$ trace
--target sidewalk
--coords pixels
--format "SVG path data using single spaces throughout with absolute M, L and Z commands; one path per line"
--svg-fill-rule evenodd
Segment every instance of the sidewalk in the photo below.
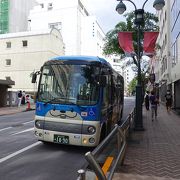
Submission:
M 114 175 L 113 180 L 180 180 L 180 117 L 173 112 L 167 113 L 165 108 L 162 104 L 158 110 L 158 118 L 152 122 L 151 117 L 151 112 L 143 109 L 143 123 L 145 130 L 140 132 L 134 131 L 132 132 L 130 140 L 129 139 L 125 160 L 123 166 L 119 166 L 116 171 Z
M 14 106 L 16 107 L 0 107 L 0 116 L 12 114 L 15 114 L 21 112 L 30 111 L 28 110 L 27 109 L 27 105 L 21 105 L 20 107 Z M 35 108 L 35 104 L 33 104 L 32 103 L 31 108 L 30 110 L 34 110 Z

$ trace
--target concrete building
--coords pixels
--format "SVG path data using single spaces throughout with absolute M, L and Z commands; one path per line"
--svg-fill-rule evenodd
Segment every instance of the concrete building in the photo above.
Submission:
M 15 82 L 11 80 L 11 79 L 7 77 L 6 79 L 0 79 L 0 95 L 1 93 L 0 100 L 0 107 L 6 106 L 8 98 L 10 99 L 11 98 L 12 100 L 12 97 L 10 97 L 11 95 L 8 97 L 7 96 L 8 92 L 8 88 L 11 88 L 13 84 L 14 86 Z
M 34 7 L 30 12 L 29 19 L 28 18 L 29 24 L 29 30 L 33 30 L 46 29 L 54 27 L 58 28 L 61 32 L 65 45 L 65 55 L 93 55 L 102 56 L 102 50 L 104 43 L 103 39 L 105 35 L 103 31 L 97 21 L 95 17 L 90 15 L 85 5 L 82 0 L 70 0 L 66 1 L 62 0 L 36 0 L 40 4 Z
M 122 74 L 124 78 L 124 83 L 125 81 L 124 85 L 125 83 L 124 87 L 125 91 L 125 95 L 128 95 L 129 93 L 129 92 L 128 88 L 130 83 L 133 79 L 135 76 L 135 72 L 133 71 L 131 66 L 123 66 L 123 74 Z
M 29 12 L 35 4 L 36 6 L 37 4 L 36 0 L 0 0 L 0 34 L 8 33 L 12 33 L 17 32 L 26 31 L 28 27 L 28 23 L 27 18 L 29 14 Z
M 170 47 L 170 6 L 170 2 L 168 1 L 166 1 L 166 3 L 164 7 L 159 13 L 158 15 L 159 19 L 159 29 L 160 27 L 159 35 L 157 41 L 157 42 L 160 46 L 160 48 L 157 52 L 156 60 L 155 63 L 155 67 L 158 67 L 158 70 L 157 68 L 155 69 L 156 79 L 156 83 L 159 83 L 159 91 L 160 97 L 162 101 L 165 101 L 165 95 L 169 84 L 170 86 L 171 82 L 171 66 Z
M 31 73 L 39 70 L 43 63 L 54 56 L 64 55 L 64 45 L 61 34 L 57 29 L 51 29 L 53 30 L 39 31 L 23 32 L 6 34 L 0 35 L 0 50 L 1 48 L 0 55 L 0 79 L 9 78 L 15 82 L 15 84 L 10 90 L 16 92 L 20 90 L 28 92 L 32 92 L 37 89 L 35 89 L 34 84 L 31 83 Z
M 180 71 L 180 15 L 179 17 L 180 11 L 180 1 L 178 0 L 171 0 L 170 3 L 171 16 L 170 14 L 171 23 L 170 30 L 171 30 L 170 49 L 169 53 L 171 56 L 171 78 L 172 82 L 170 88 L 171 88 L 174 95 L 174 108 L 178 110 L 179 109 L 180 109 Z
M 123 76 L 124 80 L 124 87 L 125 95 L 128 95 L 128 86 L 131 81 L 135 76 L 135 72 L 132 70 L 132 66 L 130 65 L 126 65 L 126 62 L 124 61 L 127 61 L 125 57 L 125 60 L 123 57 L 122 59 L 115 57 L 111 57 L 111 61 L 110 59 L 109 62 L 113 68 L 115 70 L 120 74 Z
M 121 75 L 123 75 L 123 71 L 122 66 L 123 66 L 122 59 L 115 57 L 111 56 L 110 58 L 106 58 L 109 63 L 111 64 L 112 68 L 116 71 Z
M 180 1 L 178 0 L 169 0 L 171 1 L 166 1 L 166 4 L 162 11 L 158 14 L 159 19 L 160 33 L 158 39 L 158 44 L 159 44 L 161 48 L 157 53 L 157 57 L 156 57 L 159 61 L 159 77 L 157 81 L 158 81 L 160 89 L 160 96 L 162 101 L 166 100 L 165 99 L 164 96 L 166 92 L 167 88 L 171 90 L 174 98 L 173 105 L 175 109 L 180 109 L 180 70 L 179 72 L 180 66 L 180 49 L 179 51 L 180 43 L 180 15 L 179 17 L 180 11 Z

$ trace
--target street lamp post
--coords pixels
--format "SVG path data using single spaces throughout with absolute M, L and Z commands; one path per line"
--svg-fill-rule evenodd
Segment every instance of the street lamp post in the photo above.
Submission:
M 148 0 L 145 0 L 145 1 L 141 9 L 137 9 L 136 5 L 135 4 L 132 0 L 116 0 L 121 2 L 116 6 L 116 10 L 119 14 L 123 14 L 126 10 L 126 6 L 123 2 L 123 1 L 127 1 L 133 4 L 135 9 L 134 14 L 135 12 L 135 25 L 137 25 L 137 64 L 138 71 L 136 91 L 136 104 L 135 109 L 136 113 L 134 125 L 134 129 L 137 130 L 141 131 L 145 129 L 143 128 L 142 109 L 142 104 L 143 100 L 142 93 L 142 88 L 141 69 L 141 59 L 142 55 L 141 48 L 140 36 L 141 30 L 141 26 L 143 25 L 144 21 L 144 7 Z M 163 0 L 155 0 L 153 4 L 153 6 L 156 10 L 160 10 L 164 7 L 165 3 L 165 1 Z

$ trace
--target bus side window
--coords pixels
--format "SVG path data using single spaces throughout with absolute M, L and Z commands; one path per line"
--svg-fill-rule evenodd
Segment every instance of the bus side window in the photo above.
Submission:
M 113 105 L 114 104 L 116 99 L 116 94 L 117 92 L 116 93 L 116 88 L 115 84 L 116 86 L 115 78 L 112 74 L 111 79 L 111 99 L 112 97 L 111 101 Z
M 109 92 L 108 88 L 108 84 L 105 84 L 107 85 L 103 87 L 103 106 L 106 107 L 108 106 L 109 98 L 109 94 L 108 90 Z

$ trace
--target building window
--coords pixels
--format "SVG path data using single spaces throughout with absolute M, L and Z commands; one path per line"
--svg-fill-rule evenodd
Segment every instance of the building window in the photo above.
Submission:
M 48 3 L 48 10 L 52 10 L 53 8 L 53 4 L 52 3 Z
M 6 66 L 10 66 L 11 64 L 11 59 L 7 59 L 5 60 L 6 62 Z
M 11 48 L 11 42 L 6 42 L 6 48 Z
M 40 4 L 41 8 L 44 8 L 44 4 L 42 4 L 44 3 Z
M 60 22 L 57 22 L 53 23 L 49 23 L 48 26 L 50 29 L 57 28 L 55 29 L 61 30 L 62 28 L 62 23 Z
M 23 47 L 27 47 L 28 45 L 28 44 L 27 40 L 23 40 L 22 43 Z

